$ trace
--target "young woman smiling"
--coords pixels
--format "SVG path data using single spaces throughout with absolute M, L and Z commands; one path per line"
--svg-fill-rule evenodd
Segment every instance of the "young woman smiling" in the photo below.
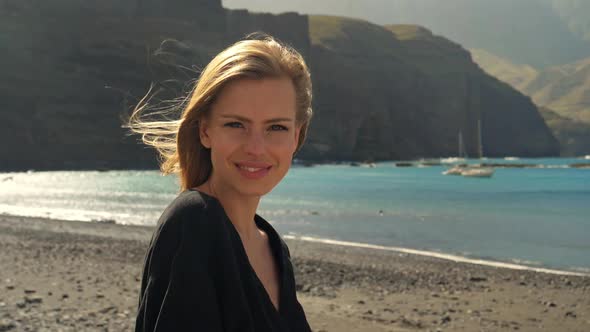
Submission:
M 288 172 L 294 154 L 304 141 L 311 116 L 311 83 L 309 71 L 300 54 L 270 37 L 240 41 L 218 54 L 204 69 L 178 121 L 143 121 L 146 103 L 136 108 L 129 123 L 131 129 L 142 134 L 144 142 L 155 147 L 163 158 L 161 169 L 164 174 L 178 173 L 182 191 L 163 213 L 149 246 L 144 265 L 140 298 L 135 331 L 311 331 L 302 308 L 296 297 L 294 276 L 288 247 L 270 224 L 256 213 L 261 197 L 272 190 Z

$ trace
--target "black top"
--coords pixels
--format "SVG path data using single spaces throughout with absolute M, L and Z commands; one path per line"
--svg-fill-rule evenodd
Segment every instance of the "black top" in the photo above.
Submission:
M 212 197 L 194 190 L 185 190 L 163 212 L 149 246 L 144 264 L 140 297 L 135 332 L 201 331 L 304 332 L 311 331 L 302 308 L 296 297 L 294 275 L 288 247 L 269 223 L 259 216 L 254 216 L 257 227 L 267 233 L 279 273 L 279 310 L 277 311 L 263 285 L 250 264 L 239 234 L 225 213 L 219 201 Z

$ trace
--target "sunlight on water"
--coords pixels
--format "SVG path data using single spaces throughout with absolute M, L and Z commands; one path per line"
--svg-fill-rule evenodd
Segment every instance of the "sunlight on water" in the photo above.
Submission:
M 446 166 L 396 168 L 394 163 L 379 163 L 376 168 L 353 167 L 342 165 L 327 165 L 311 167 L 293 167 L 282 183 L 263 199 L 258 212 L 273 223 L 281 234 L 293 234 L 388 246 L 397 246 L 453 253 L 476 257 L 487 257 L 511 262 L 581 270 L 590 268 L 590 223 L 587 217 L 590 213 L 590 170 L 570 168 L 566 166 L 581 160 L 553 158 L 549 159 L 486 160 L 490 162 L 543 164 L 544 168 L 498 168 L 491 179 L 478 179 L 441 175 Z M 154 225 L 164 209 L 178 193 L 178 181 L 173 177 L 163 177 L 156 171 L 65 172 L 0 173 L 0 213 L 85 221 L 112 221 L 123 224 Z

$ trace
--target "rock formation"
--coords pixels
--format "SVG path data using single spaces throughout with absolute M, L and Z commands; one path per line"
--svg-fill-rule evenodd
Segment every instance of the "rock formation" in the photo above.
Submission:
M 151 83 L 165 91 L 160 97 L 166 99 L 187 91 L 200 70 L 216 52 L 250 32 L 263 31 L 293 45 L 303 53 L 312 68 L 315 93 L 314 105 L 315 113 L 307 145 L 297 157 L 305 159 L 333 160 L 344 159 L 399 159 L 455 155 L 458 130 L 463 130 L 469 150 L 473 153 L 476 121 L 481 117 L 486 155 L 512 155 L 533 156 L 558 154 L 557 144 L 528 98 L 483 73 L 460 46 L 417 28 L 409 28 L 421 32 L 412 37 L 402 37 L 398 26 L 385 28 L 365 22 L 334 18 L 310 17 L 292 13 L 274 15 L 222 9 L 220 0 L 175 0 L 75 1 L 5 0 L 0 3 L 0 27 L 4 49 L 0 57 L 0 71 L 5 82 L 0 87 L 0 121 L 3 129 L 0 133 L 0 170 L 128 168 L 153 168 L 157 166 L 154 152 L 137 143 L 140 137 L 128 136 L 121 120 L 147 91 Z

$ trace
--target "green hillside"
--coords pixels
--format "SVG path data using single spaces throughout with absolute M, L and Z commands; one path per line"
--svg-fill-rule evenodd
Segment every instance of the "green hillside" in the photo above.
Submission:
M 564 65 L 552 67 L 538 71 L 527 65 L 516 65 L 508 60 L 482 50 L 471 50 L 473 58 L 485 71 L 501 80 L 510 84 L 525 94 L 530 96 L 537 105 L 541 106 L 541 113 L 555 136 L 560 142 L 562 154 L 570 155 L 589 154 L 590 149 L 584 140 L 590 141 L 590 58 Z
M 495 55 L 483 49 L 471 49 L 470 52 L 474 61 L 481 66 L 489 74 L 500 79 L 521 91 L 526 86 L 539 75 L 538 70 L 529 65 L 523 64 L 521 65 L 512 63 L 512 62 L 504 58 Z
M 590 57 L 570 64 L 552 67 L 543 71 L 533 80 L 523 88 L 523 92 L 531 96 L 536 103 L 547 107 L 568 118 L 590 124 Z
M 481 50 L 471 50 L 473 58 L 485 71 L 501 80 L 510 84 L 526 95 L 530 96 L 537 105 L 546 107 L 556 112 L 560 115 L 574 120 L 590 124 L 590 57 L 569 64 L 550 67 L 543 70 L 538 70 L 526 65 L 516 65 L 508 60 Z

